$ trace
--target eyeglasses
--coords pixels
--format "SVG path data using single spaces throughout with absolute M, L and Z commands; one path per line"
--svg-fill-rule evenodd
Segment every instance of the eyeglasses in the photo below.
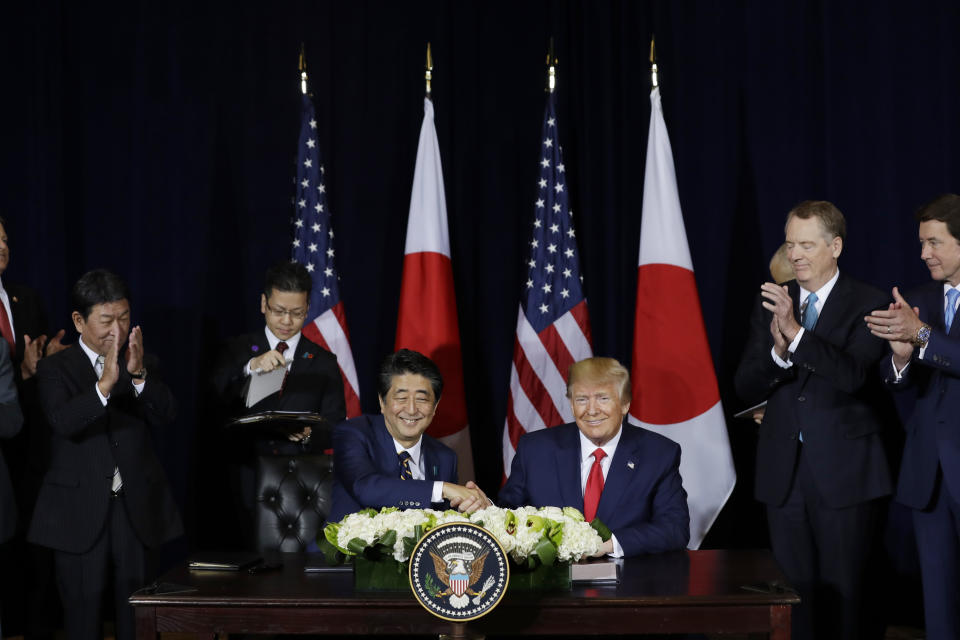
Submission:
M 298 310 L 289 310 L 281 308 L 273 308 L 269 303 L 265 303 L 267 309 L 273 317 L 279 319 L 285 316 L 289 316 L 291 320 L 298 321 L 304 320 L 308 312 L 302 309 Z

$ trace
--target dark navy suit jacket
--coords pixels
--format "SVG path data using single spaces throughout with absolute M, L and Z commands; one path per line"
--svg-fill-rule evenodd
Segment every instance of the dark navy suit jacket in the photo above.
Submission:
M 759 295 L 753 310 L 749 340 L 735 377 L 736 392 L 749 406 L 767 400 L 765 415 L 759 429 L 754 495 L 760 502 L 779 507 L 787 498 L 793 479 L 801 431 L 803 435 L 804 454 L 812 466 L 815 482 L 825 505 L 832 509 L 855 505 L 891 493 L 889 466 L 881 435 L 892 415 L 884 409 L 890 404 L 875 368 L 885 352 L 885 342 L 871 335 L 863 319 L 873 310 L 888 307 L 889 295 L 841 273 L 823 307 L 814 330 L 805 332 L 791 358 L 794 366 L 785 370 L 772 361 L 771 313 L 762 307 Z M 793 279 L 786 285 L 794 303 L 794 317 L 799 318 L 799 284 Z
M 329 522 L 337 522 L 350 513 L 369 507 L 430 508 L 434 481 L 457 483 L 457 457 L 453 450 L 426 434 L 422 436 L 421 452 L 424 462 L 426 480 L 404 480 L 400 478 L 398 459 L 392 436 L 388 432 L 382 414 L 360 416 L 342 423 L 335 428 L 333 437 L 335 474 Z
M 922 360 L 918 359 L 917 350 L 898 384 L 889 355 L 883 362 L 884 380 L 893 389 L 916 387 L 918 394 L 913 413 L 906 425 L 906 438 L 896 495 L 898 501 L 915 509 L 923 509 L 929 506 L 934 491 L 938 466 L 942 469 L 943 477 L 952 496 L 960 496 L 960 321 L 954 320 L 949 334 L 945 332 L 943 313 L 944 304 L 943 283 L 932 282 L 909 293 L 904 297 L 910 305 L 919 307 L 919 318 L 931 326 L 931 336 Z
M 9 353 L 9 346 L 6 340 L 0 339 L 0 438 L 13 438 L 20 430 L 23 423 L 23 418 L 14 383 L 13 365 Z M 11 486 L 7 468 L 2 452 L 0 452 L 0 543 L 11 537 L 15 532 L 17 517 L 17 507 Z
M 625 423 L 605 481 L 596 516 L 611 529 L 627 556 L 686 548 L 689 539 L 689 515 L 686 496 L 679 471 L 681 447 L 669 439 L 639 427 Z M 505 507 L 532 506 L 574 506 L 582 511 L 584 507 L 580 473 L 581 455 L 579 432 L 575 422 L 526 434 L 520 438 L 508 481 L 498 495 L 498 504 Z
M 42 406 L 52 431 L 50 465 L 45 474 L 28 533 L 28 542 L 71 553 L 83 553 L 89 550 L 104 530 L 110 508 L 114 466 L 119 468 L 123 481 L 123 499 L 129 519 L 140 541 L 149 549 L 183 534 L 183 527 L 163 469 L 154 449 L 151 429 L 171 422 L 175 416 L 176 403 L 170 390 L 159 378 L 156 359 L 148 356 L 144 361 L 149 373 L 142 394 L 136 395 L 121 355 L 120 376 L 105 407 L 94 390 L 98 377 L 87 355 L 77 344 L 41 360 L 38 369 L 38 390 Z

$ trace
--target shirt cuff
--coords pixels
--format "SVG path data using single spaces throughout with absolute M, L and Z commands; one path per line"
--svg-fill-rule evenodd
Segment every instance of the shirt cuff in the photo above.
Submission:
M 145 379 L 144 381 L 138 384 L 139 383 L 132 383 L 135 390 L 137 398 L 142 393 L 145 386 Z
M 613 551 L 607 555 L 611 557 L 624 557 L 624 552 L 622 547 L 618 541 L 615 535 L 611 534 L 611 539 L 613 543 Z
M 251 362 L 253 358 L 251 358 L 244 366 L 243 372 L 245 376 L 250 376 L 252 375 L 252 371 L 250 367 L 250 362 Z
M 794 353 L 803 335 L 804 335 L 805 330 L 802 326 L 798 331 L 795 337 L 791 342 L 788 347 L 788 351 L 790 354 Z
M 431 499 L 431 503 L 439 503 L 443 501 L 443 481 L 434 481 Z
M 105 396 L 102 394 L 99 388 L 98 383 L 95 383 L 95 390 L 103 406 L 106 408 L 109 395 Z
M 784 360 L 778 356 L 774 348 L 772 347 L 770 352 L 773 360 L 779 367 L 786 369 L 792 367 L 792 362 L 788 360 Z

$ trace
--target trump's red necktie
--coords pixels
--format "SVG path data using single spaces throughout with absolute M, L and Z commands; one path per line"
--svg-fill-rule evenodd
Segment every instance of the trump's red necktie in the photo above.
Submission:
M 586 521 L 589 522 L 595 518 L 598 506 L 603 489 L 604 483 L 601 461 L 606 455 L 602 448 L 597 448 L 592 454 L 595 459 L 590 471 L 586 485 L 584 495 L 584 516 Z

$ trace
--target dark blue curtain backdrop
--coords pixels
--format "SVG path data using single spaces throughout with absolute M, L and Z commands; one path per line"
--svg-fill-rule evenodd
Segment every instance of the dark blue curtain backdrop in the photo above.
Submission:
M 55 329 L 68 326 L 68 288 L 84 270 L 103 265 L 126 275 L 132 287 L 135 322 L 142 324 L 147 348 L 159 353 L 182 409 L 177 423 L 159 435 L 160 450 L 187 516 L 190 546 L 202 541 L 211 499 L 203 464 L 223 437 L 204 412 L 205 376 L 220 338 L 260 327 L 258 300 L 264 268 L 289 255 L 293 163 L 299 122 L 298 48 L 305 42 L 334 219 L 338 264 L 365 409 L 375 411 L 374 373 L 381 358 L 392 349 L 410 191 L 422 112 L 424 47 L 433 42 L 436 119 L 444 171 L 471 430 L 480 482 L 492 495 L 501 476 L 500 448 L 516 317 L 536 188 L 547 40 L 554 35 L 559 59 L 558 109 L 596 352 L 630 362 L 649 100 L 648 45 L 656 32 L 665 114 L 673 145 L 681 200 L 714 362 L 728 414 L 742 407 L 730 384 L 745 338 L 749 305 L 766 274 L 766 262 L 780 243 L 786 210 L 801 199 L 830 199 L 846 214 L 850 231 L 840 268 L 883 288 L 926 280 L 911 213 L 934 195 L 960 189 L 960 6 L 955 2 L 806 2 L 657 0 L 648 2 L 563 1 L 18 3 L 3 10 L 2 44 L 3 121 L 0 214 L 7 218 L 13 262 L 3 277 L 41 290 Z M 758 546 L 766 542 L 762 514 L 751 498 L 754 426 L 729 420 L 738 468 L 739 487 L 707 546 Z

